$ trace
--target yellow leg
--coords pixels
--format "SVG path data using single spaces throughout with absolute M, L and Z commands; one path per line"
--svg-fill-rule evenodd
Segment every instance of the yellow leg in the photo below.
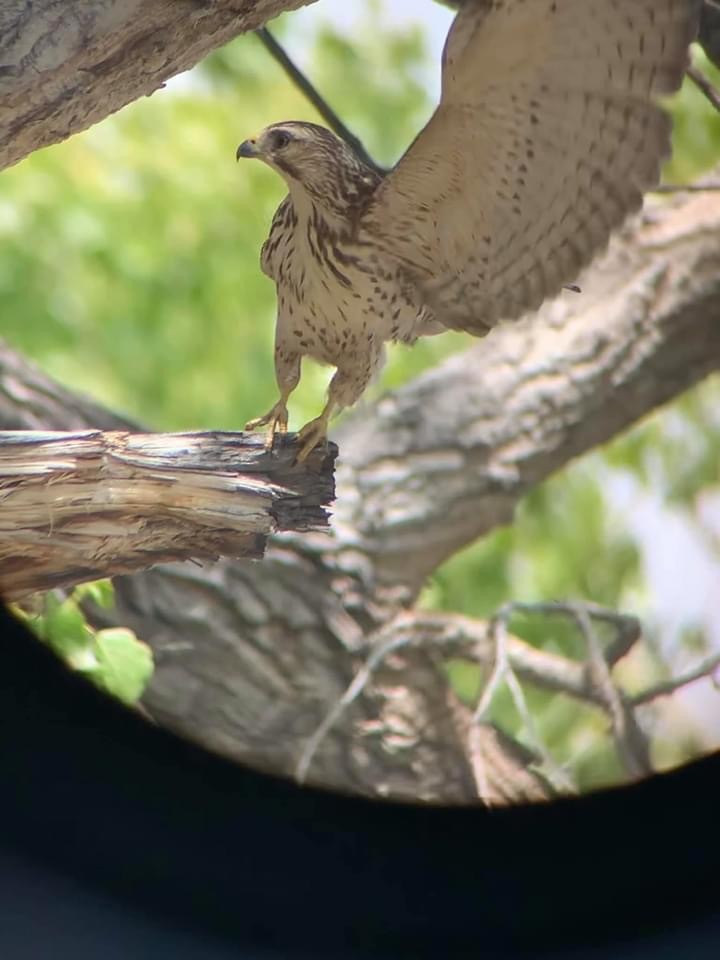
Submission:
M 265 443 L 266 449 L 271 449 L 273 445 L 274 437 L 277 432 L 282 433 L 287 432 L 288 418 L 287 404 L 288 394 L 283 394 L 280 398 L 265 415 L 251 420 L 246 424 L 245 429 L 249 431 L 254 430 L 262 426 L 269 425 Z
M 328 423 L 336 402 L 329 398 L 320 416 L 308 422 L 300 431 L 298 437 L 300 448 L 297 458 L 297 462 L 303 462 L 317 445 L 327 441 Z

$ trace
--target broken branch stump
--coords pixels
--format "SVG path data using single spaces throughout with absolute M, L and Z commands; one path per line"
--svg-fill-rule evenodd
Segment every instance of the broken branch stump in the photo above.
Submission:
M 181 560 L 214 560 L 220 557 L 261 558 L 270 532 L 285 530 L 301 531 L 328 526 L 328 505 L 333 501 L 335 445 L 316 449 L 303 464 L 294 464 L 298 448 L 294 437 L 277 437 L 272 452 L 265 449 L 263 437 L 244 433 L 213 432 L 156 434 L 93 430 L 78 432 L 0 431 L 0 595 L 11 601 L 34 592 L 145 569 L 157 563 Z

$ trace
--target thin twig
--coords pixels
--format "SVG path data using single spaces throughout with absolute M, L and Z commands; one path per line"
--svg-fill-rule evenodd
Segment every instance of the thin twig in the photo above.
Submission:
M 511 694 L 513 701 L 530 743 L 530 748 L 543 760 L 543 771 L 555 789 L 562 793 L 572 793 L 577 790 L 573 781 L 552 756 L 541 737 L 527 705 L 522 688 L 509 662 L 507 649 L 508 645 L 508 623 L 513 611 L 514 604 L 508 603 L 501 608 L 490 623 L 489 630 L 495 646 L 495 664 L 480 701 L 473 715 L 473 722 L 478 723 L 484 722 L 496 691 L 504 680 Z
M 390 653 L 410 643 L 415 638 L 399 630 L 387 640 L 381 642 L 374 648 L 341 697 L 337 699 L 315 731 L 306 743 L 296 766 L 296 778 L 299 783 L 304 782 L 311 763 L 321 743 L 345 711 L 362 692 L 371 678 L 374 671 Z M 378 639 L 389 629 L 385 628 L 378 635 Z
M 320 745 L 347 709 L 362 692 L 376 669 L 388 655 L 412 643 L 436 645 L 447 650 L 456 647 L 478 651 L 489 635 L 489 624 L 458 615 L 406 612 L 368 638 L 369 655 L 341 697 L 333 703 L 325 717 L 305 744 L 295 770 L 297 781 L 303 782 Z M 604 703 L 598 691 L 577 672 L 582 665 L 556 654 L 545 654 L 515 637 L 506 637 L 503 649 L 512 669 L 532 683 L 562 692 L 585 701 Z M 588 603 L 585 607 L 590 617 L 613 626 L 617 636 L 608 648 L 607 656 L 610 664 L 625 655 L 640 636 L 640 625 L 636 618 Z M 574 618 L 574 606 L 559 602 L 530 603 L 517 601 L 506 604 L 497 615 L 508 619 L 516 612 L 544 615 L 557 615 Z M 494 647 L 494 675 L 486 685 L 482 701 L 475 710 L 476 723 L 485 711 L 485 701 L 490 702 L 507 669 L 500 662 L 498 671 L 497 653 Z M 537 752 L 545 759 L 547 753 L 540 744 Z M 520 707 L 519 712 L 524 717 L 527 712 Z M 562 773 L 558 779 L 567 780 Z
M 312 83 L 288 56 L 284 49 L 267 28 L 263 27 L 255 31 L 258 37 L 271 55 L 287 74 L 291 80 L 311 103 L 333 131 L 349 145 L 365 164 L 381 174 L 385 172 L 370 156 L 361 142 L 348 128 Z
M 473 714 L 473 722 L 482 723 L 487 719 L 493 698 L 510 670 L 507 657 L 507 625 L 501 611 L 490 623 L 489 630 L 494 646 L 495 657 L 492 671 L 486 683 L 481 697 Z
M 632 615 L 619 613 L 602 606 L 588 602 L 583 602 L 582 607 L 587 616 L 592 620 L 612 626 L 616 632 L 616 638 L 608 647 L 605 653 L 605 660 L 612 666 L 628 652 L 641 635 L 640 621 Z M 560 616 L 577 620 L 577 604 L 558 601 L 536 602 L 513 601 L 506 605 L 511 613 L 524 613 L 532 615 Z
M 438 647 L 445 655 L 454 656 L 492 666 L 495 658 L 495 651 L 489 634 L 487 621 L 474 619 L 455 613 L 422 611 L 403 614 L 404 630 L 411 632 L 414 642 L 419 646 Z M 581 663 L 567 657 L 537 648 L 515 636 L 509 635 L 507 639 L 507 656 L 512 668 L 522 680 L 551 691 L 562 692 L 584 701 L 593 693 L 588 687 Z
M 556 761 L 546 746 L 540 734 L 534 719 L 527 705 L 522 688 L 514 671 L 510 669 L 507 674 L 506 681 L 516 708 L 533 747 L 542 760 L 541 772 L 547 779 L 555 790 L 566 795 L 578 793 L 577 785 L 566 769 Z
M 690 193 L 701 192 L 715 192 L 720 191 L 720 183 L 715 182 L 709 183 L 677 184 L 662 184 L 655 187 L 651 192 L 659 194 L 666 194 L 684 192 Z
M 594 685 L 601 695 L 603 704 L 610 718 L 613 736 L 618 754 L 628 773 L 634 777 L 646 776 L 652 773 L 647 740 L 636 721 L 632 711 L 625 702 L 621 692 L 615 684 L 610 673 L 610 668 L 594 629 L 586 607 L 582 604 L 572 604 L 570 608 L 579 629 L 585 641 L 588 657 L 588 662 Z
M 302 750 L 295 772 L 298 781 L 303 782 L 322 742 L 347 709 L 361 694 L 377 669 L 390 654 L 412 644 L 433 646 L 446 651 L 458 648 L 481 662 L 487 662 L 488 639 L 493 643 L 493 667 L 473 716 L 474 723 L 484 723 L 493 697 L 504 680 L 507 684 L 532 749 L 543 761 L 543 773 L 561 793 L 574 791 L 574 785 L 564 770 L 552 757 L 544 745 L 526 703 L 517 674 L 527 681 L 603 707 L 611 717 L 617 748 L 630 772 L 635 775 L 650 772 L 645 738 L 634 717 L 633 707 L 673 692 L 684 685 L 711 673 L 720 666 L 720 655 L 710 658 L 677 680 L 661 684 L 627 699 L 615 686 L 609 668 L 630 650 L 642 633 L 638 619 L 591 603 L 537 602 L 514 601 L 504 605 L 489 623 L 451 614 L 404 612 L 367 639 L 369 654 L 343 694 L 335 701 Z M 583 670 L 583 664 L 555 654 L 544 654 L 508 633 L 508 624 L 514 613 L 567 617 L 574 620 L 584 638 L 591 671 L 584 670 L 588 680 L 583 680 L 572 671 L 560 671 L 563 660 L 576 670 Z M 592 627 L 592 621 L 608 624 L 617 635 L 603 651 Z
M 366 642 L 370 651 L 366 660 L 344 693 L 332 706 L 304 747 L 295 771 L 296 778 L 302 783 L 306 777 L 309 767 L 321 743 L 345 711 L 360 694 L 376 669 L 388 655 L 410 644 L 431 644 L 447 651 L 458 647 L 461 655 L 474 656 L 480 663 L 484 659 L 480 653 L 480 646 L 486 644 L 489 624 L 455 614 L 409 613 L 405 612 L 377 633 L 368 637 Z M 534 648 L 515 637 L 508 637 L 506 644 L 507 653 L 514 670 L 529 681 L 553 690 L 560 690 L 575 698 L 584 699 L 590 694 L 579 671 L 579 665 L 557 654 L 547 654 Z
M 651 773 L 647 742 L 632 713 L 612 679 L 610 672 L 611 666 L 627 652 L 640 635 L 640 625 L 637 618 L 623 614 L 589 603 L 565 603 L 561 602 L 539 603 L 515 602 L 507 605 L 511 612 L 521 612 L 533 614 L 559 615 L 571 618 L 575 622 L 585 641 L 588 662 L 591 668 L 588 698 L 601 705 L 610 715 L 615 743 L 619 754 L 630 774 L 636 776 Z M 603 652 L 592 625 L 592 621 L 605 623 L 616 629 L 615 641 Z
M 708 79 L 703 72 L 699 70 L 696 66 L 690 65 L 686 70 L 687 75 L 695 84 L 716 110 L 720 112 L 720 93 Z
M 716 654 L 703 660 L 698 666 L 677 678 L 653 686 L 640 693 L 628 698 L 629 704 L 634 707 L 647 703 L 660 697 L 669 695 L 681 688 L 700 679 L 708 678 L 720 668 L 720 655 Z
M 583 604 L 577 603 L 570 607 L 586 646 L 588 663 L 594 674 L 594 682 L 601 690 L 605 704 L 611 716 L 614 725 L 621 725 L 623 712 L 617 688 L 613 682 L 609 667 L 587 610 Z

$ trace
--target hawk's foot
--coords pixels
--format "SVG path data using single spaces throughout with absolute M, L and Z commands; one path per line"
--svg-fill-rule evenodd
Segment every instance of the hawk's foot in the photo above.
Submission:
M 325 412 L 315 419 L 308 422 L 300 431 L 298 435 L 298 441 L 300 448 L 297 458 L 297 462 L 303 462 L 318 444 L 327 442 L 327 431 L 329 415 L 329 411 Z
M 246 424 L 245 429 L 251 431 L 263 426 L 269 425 L 265 445 L 266 449 L 272 449 L 274 438 L 276 432 L 283 433 L 287 432 L 288 418 L 288 413 L 286 403 L 281 397 L 273 406 L 268 413 L 263 416 L 251 420 Z

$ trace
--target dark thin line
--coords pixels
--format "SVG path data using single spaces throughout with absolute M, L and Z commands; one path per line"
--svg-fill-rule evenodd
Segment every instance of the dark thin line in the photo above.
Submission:
M 677 184 L 662 184 L 655 187 L 649 192 L 658 193 L 697 192 L 715 192 L 720 191 L 720 182 L 715 182 L 711 183 Z
M 303 74 L 286 53 L 284 49 L 272 35 L 267 28 L 260 28 L 255 32 L 270 54 L 276 60 L 293 82 L 303 93 L 334 132 L 344 140 L 366 164 L 381 174 L 385 172 L 369 155 L 360 141 L 347 127 L 322 96 L 307 77 Z
M 720 112 L 720 93 L 713 85 L 707 77 L 696 67 L 692 65 L 687 68 L 686 72 L 688 76 L 694 83 L 716 110 Z

